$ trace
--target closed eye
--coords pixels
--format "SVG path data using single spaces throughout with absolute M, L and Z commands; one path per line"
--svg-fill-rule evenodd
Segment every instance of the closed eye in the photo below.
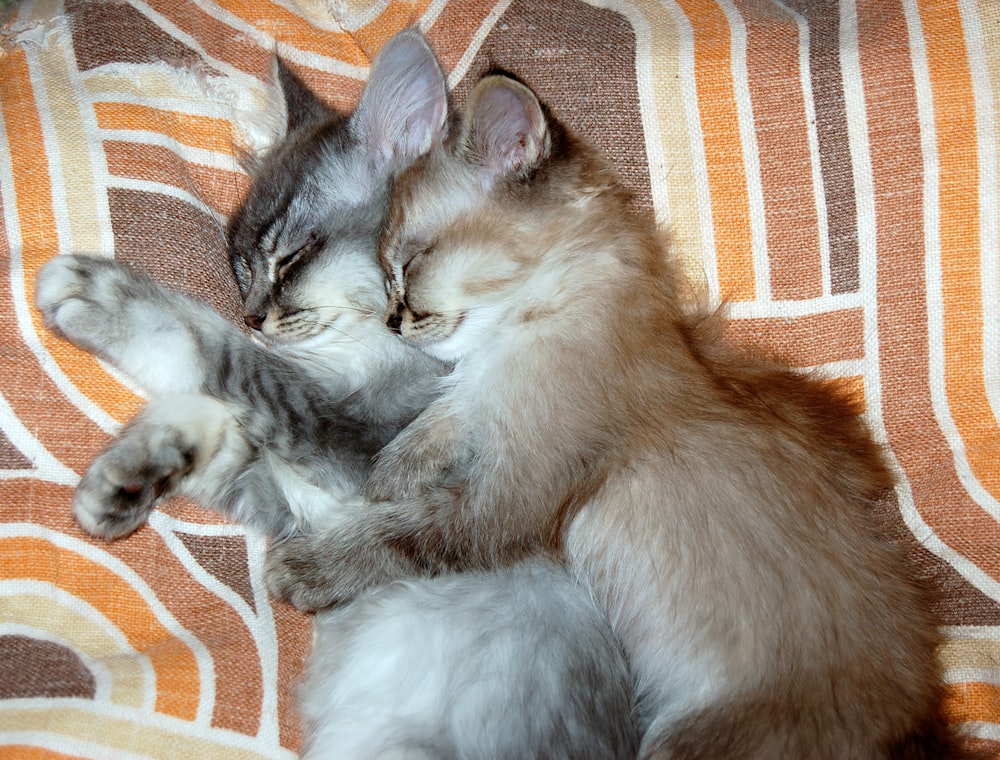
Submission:
M 277 278 L 283 278 L 289 269 L 301 260 L 315 252 L 321 248 L 322 243 L 317 236 L 311 236 L 305 244 L 294 251 L 276 260 L 275 265 L 275 271 Z
M 419 257 L 430 255 L 436 246 L 436 241 L 428 244 L 419 244 L 415 243 L 407 247 L 402 262 L 402 273 L 405 275 L 411 264 Z

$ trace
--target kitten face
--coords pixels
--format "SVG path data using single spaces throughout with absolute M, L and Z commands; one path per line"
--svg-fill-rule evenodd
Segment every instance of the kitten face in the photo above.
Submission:
M 562 286 L 572 266 L 573 249 L 547 244 L 554 230 L 560 229 L 560 193 L 540 204 L 529 177 L 537 172 L 550 147 L 550 133 L 539 105 L 528 89 L 507 79 L 487 78 L 472 94 L 460 137 L 437 149 L 403 175 L 393 188 L 385 232 L 380 240 L 379 259 L 386 276 L 389 299 L 387 323 L 407 341 L 438 358 L 453 362 L 491 342 L 511 339 L 518 327 L 560 307 L 558 302 L 572 299 L 572 288 Z M 507 103 L 524 97 L 523 109 L 507 109 Z M 545 262 L 538 254 L 547 249 Z
M 503 217 L 486 211 L 487 196 L 474 177 L 446 155 L 441 155 L 402 179 L 380 248 L 380 259 L 386 274 L 390 301 L 387 321 L 406 341 L 443 360 L 456 360 L 484 340 L 489 340 L 498 327 L 502 303 L 523 280 L 526 270 L 504 249 L 518 231 L 505 228 Z
M 262 161 L 247 199 L 231 220 L 229 229 L 230 259 L 245 302 L 245 322 L 269 344 L 308 346 L 358 340 L 351 330 L 359 324 L 386 332 L 381 317 L 386 304 L 374 253 L 387 202 L 387 185 L 392 178 L 435 144 L 443 133 L 446 114 L 445 78 L 424 38 L 415 30 L 407 30 L 393 37 L 377 55 L 357 108 L 349 118 L 329 110 L 281 60 L 277 72 L 285 102 L 288 133 Z
M 296 134 L 265 160 L 258 180 L 230 227 L 230 257 L 245 303 L 245 322 L 270 344 L 303 343 L 311 339 L 334 340 L 347 323 L 373 319 L 386 307 L 379 285 L 379 273 L 372 254 L 385 202 L 385 179 L 376 175 L 363 147 L 349 133 L 344 120 L 333 117 L 322 125 Z

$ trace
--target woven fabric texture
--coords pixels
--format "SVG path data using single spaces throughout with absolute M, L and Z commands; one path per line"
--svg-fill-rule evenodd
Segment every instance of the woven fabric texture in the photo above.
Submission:
M 269 599 L 261 579 L 265 541 L 189 502 L 173 500 L 127 541 L 92 541 L 74 525 L 68 510 L 73 487 L 93 457 L 144 402 L 113 370 L 46 332 L 32 303 L 36 273 L 50 256 L 87 250 L 143 267 L 168 286 L 206 300 L 235 321 L 240 307 L 225 255 L 224 222 L 249 183 L 237 159 L 241 150 L 266 146 L 273 133 L 269 57 L 276 49 L 330 104 L 349 110 L 360 92 L 371 58 L 385 40 L 408 24 L 424 29 L 441 60 L 458 105 L 482 72 L 499 65 L 524 78 L 566 123 L 601 146 L 615 161 L 638 206 L 651 208 L 667 227 L 690 276 L 732 307 L 731 339 L 765 346 L 797 366 L 837 378 L 865 400 L 869 422 L 890 453 L 900 486 L 884 505 L 924 571 L 940 579 L 949 717 L 1000 756 L 1000 245 L 1000 5 L 993 0 L 551 0 L 326 1 L 318 0 L 39 0 L 16 5 L 0 26 L 0 683 L 0 753 L 6 757 L 285 757 L 299 746 L 293 687 L 310 644 L 309 618 Z

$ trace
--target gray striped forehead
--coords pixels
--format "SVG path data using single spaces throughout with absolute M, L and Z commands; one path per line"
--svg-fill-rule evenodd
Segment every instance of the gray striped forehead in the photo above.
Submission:
M 322 151 L 309 150 L 306 156 L 287 155 L 290 160 L 298 159 L 299 166 L 276 167 L 275 177 L 260 183 L 258 197 L 248 204 L 247 210 L 256 220 L 249 218 L 245 220 L 251 227 L 257 226 L 251 249 L 244 253 L 275 260 L 305 244 L 312 234 L 327 237 L 356 231 L 359 226 L 370 227 L 379 223 L 385 202 L 385 180 L 374 173 L 367 155 L 361 146 L 348 142 L 344 144 L 326 145 Z

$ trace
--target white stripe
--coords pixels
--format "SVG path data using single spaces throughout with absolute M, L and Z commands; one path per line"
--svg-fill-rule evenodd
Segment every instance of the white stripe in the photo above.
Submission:
M 436 22 L 440 14 L 448 4 L 449 0 L 433 0 L 429 5 L 417 24 L 420 29 L 426 33 Z
M 1000 668 L 957 667 L 945 669 L 942 678 L 943 682 L 949 684 L 974 683 L 982 683 L 994 685 L 1000 685 Z
M 941 629 L 942 633 L 949 639 L 960 641 L 990 641 L 995 644 L 1000 643 L 1000 626 L 985 626 L 963 625 L 961 626 L 943 626 Z
M 50 453 L 44 446 L 27 428 L 19 418 L 4 396 L 0 393 L 0 427 L 7 438 L 32 464 L 34 469 L 28 471 L 20 470 L 4 471 L 17 478 L 32 477 L 60 485 L 75 487 L 79 480 L 79 476 Z
M 979 721 L 969 721 L 962 724 L 962 730 L 978 738 L 995 741 L 1000 741 L 1000 725 L 994 723 L 990 723 Z
M 735 302 L 727 306 L 728 315 L 736 319 L 759 318 L 786 318 L 805 317 L 824 313 L 861 308 L 865 305 L 865 299 L 860 291 L 827 295 L 809 300 L 786 300 L 762 302 Z
M 759 302 L 771 299 L 770 266 L 768 251 L 766 218 L 761 167 L 750 92 L 747 62 L 747 28 L 739 12 L 731 0 L 719 0 L 719 7 L 725 12 L 731 31 L 731 47 L 733 86 L 747 185 L 748 204 L 750 213 L 751 241 L 755 273 L 755 297 Z
M 233 155 L 204 149 L 182 143 L 162 132 L 150 130 L 115 129 L 99 129 L 101 139 L 144 145 L 148 144 L 166 148 L 177 154 L 186 162 L 229 171 L 236 173 L 243 173 Z

